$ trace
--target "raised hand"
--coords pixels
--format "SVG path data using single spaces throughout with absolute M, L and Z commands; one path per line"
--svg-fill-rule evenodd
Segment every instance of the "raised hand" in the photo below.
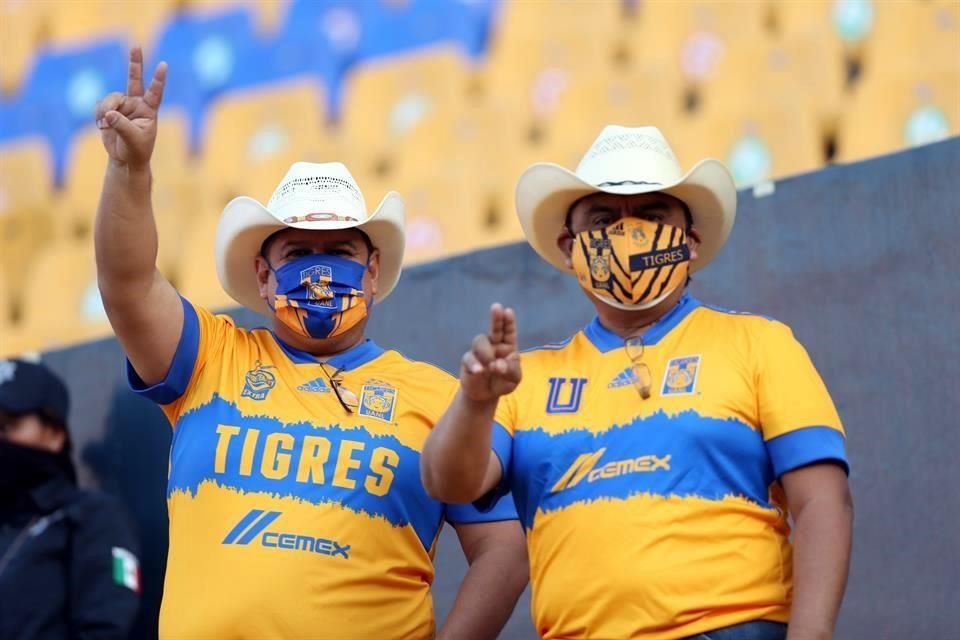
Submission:
M 469 351 L 463 355 L 460 377 L 462 391 L 467 398 L 475 402 L 488 402 L 510 393 L 516 388 L 521 379 L 521 371 L 514 310 L 495 304 L 491 308 L 491 321 L 489 334 L 476 336 Z
M 157 117 L 166 79 L 167 65 L 163 62 L 159 63 L 148 90 L 144 91 L 143 74 L 143 56 L 140 47 L 134 47 L 130 53 L 127 91 L 125 95 L 115 91 L 98 102 L 96 109 L 96 123 L 101 132 L 103 144 L 112 162 L 134 168 L 142 168 L 149 164 L 157 134 Z

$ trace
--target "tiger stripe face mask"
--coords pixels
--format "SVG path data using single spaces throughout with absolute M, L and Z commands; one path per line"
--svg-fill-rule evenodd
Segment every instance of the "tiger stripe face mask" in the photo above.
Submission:
M 572 251 L 573 268 L 582 287 L 604 302 L 619 309 L 630 310 L 648 309 L 660 303 L 688 279 L 690 252 L 685 231 L 681 227 L 635 218 L 624 218 L 602 229 L 583 231 L 574 237 Z

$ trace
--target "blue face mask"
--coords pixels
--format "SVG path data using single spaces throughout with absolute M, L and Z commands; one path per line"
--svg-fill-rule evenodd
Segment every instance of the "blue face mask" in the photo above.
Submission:
M 363 281 L 366 265 L 347 259 L 327 254 L 310 254 L 296 259 L 276 269 L 271 268 L 278 283 L 273 310 L 279 320 L 293 331 L 305 337 L 318 339 L 331 338 L 342 334 L 355 326 L 367 316 L 369 305 L 364 297 Z

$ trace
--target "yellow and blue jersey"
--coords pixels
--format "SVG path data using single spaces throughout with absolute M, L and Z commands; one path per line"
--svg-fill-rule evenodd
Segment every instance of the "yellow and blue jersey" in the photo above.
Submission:
M 844 432 L 831 399 L 810 358 L 785 325 L 763 317 L 719 310 L 688 296 L 644 334 L 641 361 L 649 367 L 654 381 L 650 398 L 643 400 L 634 383 L 638 376 L 623 340 L 596 320 L 567 341 L 521 354 L 523 378 L 517 389 L 499 402 L 492 445 L 506 472 L 498 493 L 512 491 L 527 537 L 531 568 L 533 620 L 544 639 L 676 639 L 751 620 L 788 621 L 791 598 L 791 551 L 785 497 L 778 480 L 784 473 L 812 463 L 831 461 L 846 467 Z
M 430 586 L 433 576 L 432 556 L 443 522 L 473 523 L 517 518 L 511 502 L 505 499 L 488 515 L 468 506 L 445 505 L 428 497 L 419 478 L 419 456 L 424 440 L 458 388 L 455 379 L 435 367 L 410 360 L 367 341 L 320 364 L 315 358 L 281 343 L 270 330 L 240 330 L 225 316 L 216 316 L 184 301 L 184 329 L 171 367 L 164 382 L 147 388 L 129 368 L 132 387 L 161 405 L 173 427 L 168 488 L 170 539 L 159 636 L 167 640 L 326 638 L 332 639 L 431 638 L 435 630 Z M 355 413 L 346 412 L 330 382 L 336 371 L 344 389 L 359 400 Z

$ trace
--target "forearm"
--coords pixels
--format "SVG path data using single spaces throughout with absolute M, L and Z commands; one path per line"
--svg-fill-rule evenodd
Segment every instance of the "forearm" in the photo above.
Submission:
M 109 308 L 112 298 L 123 298 L 133 293 L 141 296 L 155 277 L 158 246 L 157 232 L 152 210 L 150 189 L 152 180 L 149 166 L 139 169 L 132 169 L 127 166 L 110 161 L 106 172 L 95 224 L 95 245 L 98 276 L 105 305 Z
M 827 640 L 833 637 L 833 632 L 845 589 L 849 566 L 852 532 L 852 503 L 848 500 L 824 500 L 813 500 L 795 515 L 794 544 L 794 578 L 793 601 L 788 636 L 788 640 Z
M 525 550 L 521 547 L 522 555 L 518 556 L 512 548 L 490 550 L 474 560 L 462 582 L 453 606 L 438 635 L 437 640 L 471 640 L 494 639 L 509 619 L 528 580 L 527 562 Z
M 428 494 L 441 501 L 453 503 L 465 503 L 478 499 L 484 492 L 484 482 L 490 462 L 493 419 L 497 401 L 481 402 L 470 402 L 460 389 L 446 412 L 434 427 L 423 448 L 421 472 L 423 482 Z

